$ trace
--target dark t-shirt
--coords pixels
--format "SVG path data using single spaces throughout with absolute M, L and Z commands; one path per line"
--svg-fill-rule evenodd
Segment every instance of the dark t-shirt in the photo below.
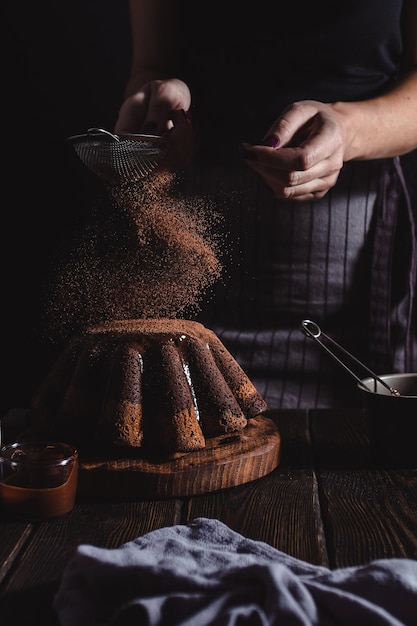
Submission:
M 197 16 L 195 2 L 182 0 L 179 13 L 180 35 L 178 46 L 179 55 L 177 70 L 192 86 L 194 113 L 205 141 L 218 141 L 212 127 L 228 133 L 230 139 L 255 141 L 261 138 L 282 109 L 291 102 L 302 99 L 326 101 L 367 99 L 382 91 L 397 77 L 402 49 L 400 25 L 402 5 L 401 0 L 353 0 L 342 2 L 331 0 L 294 0 L 290 2 L 273 2 L 266 0 L 226 7 L 225 0 L 199 4 Z

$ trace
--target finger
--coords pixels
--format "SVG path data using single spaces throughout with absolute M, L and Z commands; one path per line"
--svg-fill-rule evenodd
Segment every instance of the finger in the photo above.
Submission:
M 307 183 L 316 179 L 328 177 L 337 174 L 343 166 L 343 162 L 335 155 L 328 159 L 321 161 L 307 170 L 289 170 L 282 167 L 282 162 L 278 158 L 259 161 L 255 160 L 250 161 L 250 166 L 260 174 L 271 178 L 276 178 L 278 183 L 288 186 L 295 186 Z
M 244 149 L 242 156 L 253 163 L 255 162 L 261 166 L 269 167 L 289 172 L 303 169 L 304 162 L 303 159 L 302 149 L 298 148 L 283 148 L 276 150 L 272 148 L 259 145 L 252 146 L 244 143 L 242 145 Z
M 282 172 L 269 168 L 258 167 L 260 165 L 254 162 L 249 162 L 248 165 L 259 174 L 266 184 L 273 192 L 275 197 L 281 199 L 294 199 L 320 197 L 330 189 L 335 183 L 338 177 L 340 170 L 326 170 L 322 174 L 321 167 L 316 169 L 316 177 L 304 179 L 305 172 L 299 172 L 299 178 L 293 178 L 289 180 L 286 172 Z
M 151 93 L 149 99 L 145 120 L 141 128 L 142 132 L 159 135 L 163 135 L 173 127 L 173 123 L 171 119 L 171 107 L 172 105 L 168 98 L 161 98 L 159 94 Z
M 183 89 L 179 88 L 178 81 L 169 81 L 167 82 L 155 81 L 150 84 L 150 95 L 144 128 L 151 129 L 153 133 L 162 135 L 171 130 L 181 119 L 181 110 L 185 108 L 183 102 L 189 100 L 183 93 Z
M 298 169 L 308 169 L 320 161 L 328 158 L 342 146 L 339 128 L 332 117 L 317 109 L 316 103 L 296 103 L 285 112 L 270 128 L 262 144 L 275 148 L 285 148 L 299 150 L 294 156 L 298 156 Z
M 170 108 L 168 104 L 159 102 L 153 106 L 149 106 L 145 120 L 140 130 L 145 133 L 159 135 L 163 135 L 173 127 L 173 123 L 169 116 Z
M 307 124 L 317 113 L 317 103 L 308 101 L 301 101 L 292 104 L 284 110 L 280 117 L 275 120 L 264 137 L 263 144 L 275 148 L 288 146 L 293 140 L 297 132 Z
M 295 186 L 284 186 L 282 187 L 277 184 L 275 179 L 265 180 L 264 181 L 272 191 L 275 198 L 285 200 L 292 200 L 297 201 L 307 199 L 314 199 L 323 197 L 336 183 L 337 177 L 331 176 L 313 180 L 307 183 Z
M 171 111 L 171 118 L 175 126 L 183 126 L 187 125 L 188 126 L 192 125 L 192 121 L 191 112 L 180 108 Z
M 119 111 L 118 117 L 114 129 L 117 134 L 136 133 L 140 131 L 144 123 L 147 106 L 147 97 L 145 92 L 141 91 L 127 99 L 122 105 Z

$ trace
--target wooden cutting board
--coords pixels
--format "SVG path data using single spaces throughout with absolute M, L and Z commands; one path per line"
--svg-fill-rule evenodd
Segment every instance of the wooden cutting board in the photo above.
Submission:
M 181 497 L 207 493 L 253 481 L 269 473 L 278 466 L 280 457 L 281 438 L 276 424 L 269 418 L 259 415 L 249 420 L 247 427 L 239 433 L 208 439 L 204 449 L 157 459 L 142 456 L 130 457 L 123 455 L 109 459 L 101 458 L 80 458 L 79 485 L 79 494 L 103 498 L 147 499 L 168 497 Z

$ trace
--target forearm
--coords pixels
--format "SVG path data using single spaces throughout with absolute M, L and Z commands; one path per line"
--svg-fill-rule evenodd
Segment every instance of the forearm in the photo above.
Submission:
M 361 102 L 338 102 L 333 105 L 335 111 L 339 114 L 346 133 L 346 147 L 343 161 L 356 160 L 362 160 L 395 156 L 407 153 L 417 148 L 417 70 L 413 70 L 405 75 L 390 92 L 373 99 Z
M 344 156 L 344 161 L 355 160 L 362 160 L 398 156 L 411 151 L 417 148 L 417 0 L 404 0 L 402 22 L 403 38 L 402 76 L 398 81 L 388 92 L 368 101 L 352 103 L 334 103 L 334 109 L 342 115 L 342 123 L 345 123 L 346 135 L 346 146 Z
M 130 0 L 130 14 L 132 37 L 132 56 L 130 76 L 125 93 L 126 97 L 131 95 L 146 83 L 152 80 L 170 78 L 171 74 L 170 60 L 172 59 L 172 48 L 175 37 L 175 8 L 176 2 L 172 0 Z

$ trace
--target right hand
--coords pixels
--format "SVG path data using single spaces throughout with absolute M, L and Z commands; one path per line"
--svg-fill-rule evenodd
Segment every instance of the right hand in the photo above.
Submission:
M 169 167 L 176 168 L 189 163 L 192 157 L 194 146 L 194 135 L 189 112 L 191 104 L 191 96 L 189 88 L 183 81 L 174 78 L 165 80 L 153 80 L 146 83 L 135 91 L 122 104 L 114 129 L 117 134 L 132 133 L 143 133 L 168 136 L 169 145 L 165 163 Z
M 266 134 L 263 145 L 257 146 L 244 145 L 253 160 L 248 160 L 248 165 L 257 172 L 272 191 L 275 198 L 296 201 L 303 201 L 321 198 L 335 185 L 344 163 L 348 142 L 347 115 L 339 112 L 337 104 L 326 104 L 316 101 L 306 100 L 290 104 L 275 121 Z

